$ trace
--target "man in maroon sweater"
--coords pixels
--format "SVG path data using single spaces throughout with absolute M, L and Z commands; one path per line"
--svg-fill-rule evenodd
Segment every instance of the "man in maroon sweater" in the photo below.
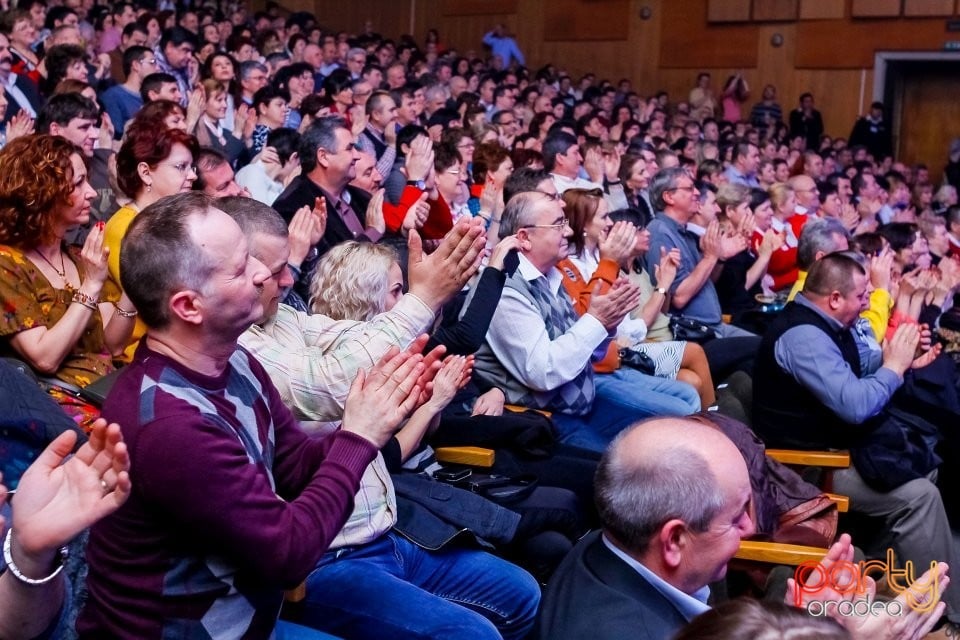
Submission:
M 130 453 L 134 492 L 124 507 L 92 528 L 87 554 L 89 598 L 77 626 L 82 637 L 191 638 L 269 638 L 274 630 L 284 588 L 298 585 L 313 569 L 351 511 L 361 475 L 405 415 L 416 406 L 419 392 L 436 370 L 423 364 L 421 356 L 393 350 L 366 375 L 360 372 L 346 401 L 342 429 L 324 440 L 312 439 L 302 433 L 259 363 L 237 345 L 237 337 L 264 313 L 258 290 L 272 274 L 250 255 L 240 227 L 201 193 L 187 193 L 165 198 L 138 214 L 123 243 L 123 285 L 149 329 L 132 362 L 118 380 L 104 406 L 104 417 L 121 424 Z

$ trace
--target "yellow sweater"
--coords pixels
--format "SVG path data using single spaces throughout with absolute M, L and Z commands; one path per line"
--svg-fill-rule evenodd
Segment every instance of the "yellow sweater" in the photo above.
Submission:
M 888 326 L 893 305 L 889 292 L 883 289 L 875 289 L 871 292 L 869 308 L 861 313 L 860 317 L 867 319 L 878 343 L 882 343 Z M 798 274 L 798 278 L 788 296 L 788 301 L 792 301 L 803 288 L 807 275 L 806 271 L 800 270 Z
M 133 205 L 126 205 L 118 210 L 107 222 L 104 229 L 105 244 L 109 248 L 108 263 L 109 275 L 118 288 L 122 288 L 120 277 L 120 252 L 121 242 L 138 211 Z M 141 337 L 146 333 L 146 327 L 138 316 L 135 323 L 130 342 L 120 360 L 130 362 Z

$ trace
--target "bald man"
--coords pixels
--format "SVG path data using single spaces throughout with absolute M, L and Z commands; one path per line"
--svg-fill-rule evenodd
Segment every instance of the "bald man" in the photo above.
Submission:
M 708 610 L 709 584 L 725 577 L 727 564 L 739 548 L 740 539 L 754 533 L 755 527 L 749 513 L 751 487 L 744 459 L 732 442 L 717 429 L 687 418 L 655 418 L 632 426 L 615 438 L 600 462 L 596 477 L 595 494 L 603 530 L 586 536 L 560 565 L 545 593 L 540 620 L 539 638 L 590 638 L 594 640 L 621 638 L 667 639 L 698 614 Z

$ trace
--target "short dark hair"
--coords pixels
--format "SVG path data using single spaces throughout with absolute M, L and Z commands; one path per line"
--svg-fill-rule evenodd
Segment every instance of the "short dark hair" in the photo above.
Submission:
M 128 47 L 124 52 L 122 59 L 122 68 L 125 77 L 129 77 L 132 69 L 132 64 L 139 61 L 145 55 L 154 53 L 150 48 L 143 46 L 136 45 Z
M 337 116 L 329 116 L 314 120 L 308 128 L 301 134 L 299 146 L 299 154 L 302 172 L 304 175 L 309 173 L 317 167 L 317 151 L 322 148 L 332 151 L 335 143 L 335 137 L 337 129 L 347 129 L 346 121 L 342 118 Z
M 542 146 L 542 152 L 544 159 L 544 167 L 548 172 L 552 172 L 555 166 L 557 155 L 564 154 L 573 146 L 577 144 L 577 139 L 572 135 L 564 131 L 552 131 L 545 140 Z
M 255 233 L 259 233 L 284 238 L 288 237 L 288 226 L 279 213 L 269 206 L 252 198 L 241 196 L 229 196 L 217 200 L 216 206 L 234 219 L 248 239 Z
M 145 104 L 150 102 L 149 93 L 152 92 L 159 93 L 164 84 L 177 84 L 177 80 L 172 74 L 161 72 L 157 72 L 149 75 L 144 78 L 140 89 L 140 94 L 141 98 Z
M 280 127 L 270 131 L 267 136 L 266 145 L 275 149 L 282 166 L 286 164 L 294 153 L 298 151 L 301 136 L 297 130 L 290 128 Z
M 163 31 L 160 42 L 160 51 L 164 51 L 167 45 L 171 44 L 176 47 L 185 43 L 189 44 L 195 48 L 197 47 L 197 38 L 192 32 L 180 26 L 174 26 Z
M 215 207 L 215 201 L 201 192 L 192 191 L 164 197 L 143 209 L 133 220 L 121 243 L 120 266 L 121 285 L 133 303 L 141 318 L 148 327 L 160 329 L 169 325 L 171 321 L 169 298 L 180 289 L 187 288 L 202 292 L 217 264 L 192 240 L 188 220 L 195 215 L 205 215 L 208 210 Z
M 272 85 L 268 84 L 263 87 L 256 92 L 253 97 L 253 107 L 257 114 L 259 114 L 261 105 L 268 105 L 273 99 L 280 98 L 289 103 L 290 99 L 289 92 L 284 89 L 280 89 Z
M 536 191 L 538 185 L 542 182 L 551 178 L 550 173 L 544 169 L 536 169 L 528 167 L 519 167 L 509 176 L 505 182 L 503 189 L 504 202 L 508 203 L 516 194 L 526 192 Z
M 832 292 L 837 291 L 846 297 L 854 288 L 854 275 L 858 274 L 863 275 L 867 274 L 864 268 L 857 260 L 843 252 L 833 252 L 816 261 L 811 265 L 802 292 L 820 296 L 829 296 Z
M 36 132 L 43 134 L 49 133 L 50 125 L 55 123 L 61 126 L 67 126 L 72 119 L 79 118 L 91 120 L 97 120 L 99 116 L 99 107 L 88 98 L 78 93 L 65 93 L 52 96 L 37 115 L 36 126 Z

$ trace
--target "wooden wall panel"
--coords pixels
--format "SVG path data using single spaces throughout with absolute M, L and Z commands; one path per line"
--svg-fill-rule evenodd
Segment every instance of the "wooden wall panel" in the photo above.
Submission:
M 747 22 L 750 20 L 751 0 L 708 0 L 707 20 L 710 22 Z M 678 5 L 684 4 L 677 2 Z
M 901 16 L 902 0 L 852 0 L 851 13 L 852 17 L 896 17 Z
M 845 0 L 800 0 L 799 17 L 802 20 L 841 19 L 845 16 Z
M 904 0 L 904 15 L 912 17 L 927 16 L 950 16 L 954 14 L 955 10 L 955 0 Z
M 862 20 L 849 19 L 834 21 L 798 21 L 798 47 L 795 64 L 796 68 L 873 68 L 876 51 L 914 50 L 918 51 L 941 50 L 948 36 L 944 29 L 944 21 L 935 19 L 913 19 L 903 23 L 886 20 Z
M 668 1 L 660 5 L 663 16 L 660 49 L 660 68 L 705 68 L 728 67 L 753 68 L 757 63 L 756 43 L 758 27 L 752 24 L 708 25 L 705 19 L 708 9 L 706 0 L 684 0 L 684 2 Z
M 799 0 L 756 0 L 753 2 L 752 15 L 753 21 L 792 21 L 797 20 Z
M 545 41 L 591 41 L 596 40 L 617 41 L 626 40 L 628 33 L 628 15 L 630 8 L 629 0 L 594 0 L 587 2 L 580 0 L 553 0 L 545 3 L 542 19 L 545 27 L 544 36 Z
M 498 15 L 515 13 L 517 9 L 517 0 L 447 0 L 443 5 L 443 15 L 456 16 L 479 15 Z

